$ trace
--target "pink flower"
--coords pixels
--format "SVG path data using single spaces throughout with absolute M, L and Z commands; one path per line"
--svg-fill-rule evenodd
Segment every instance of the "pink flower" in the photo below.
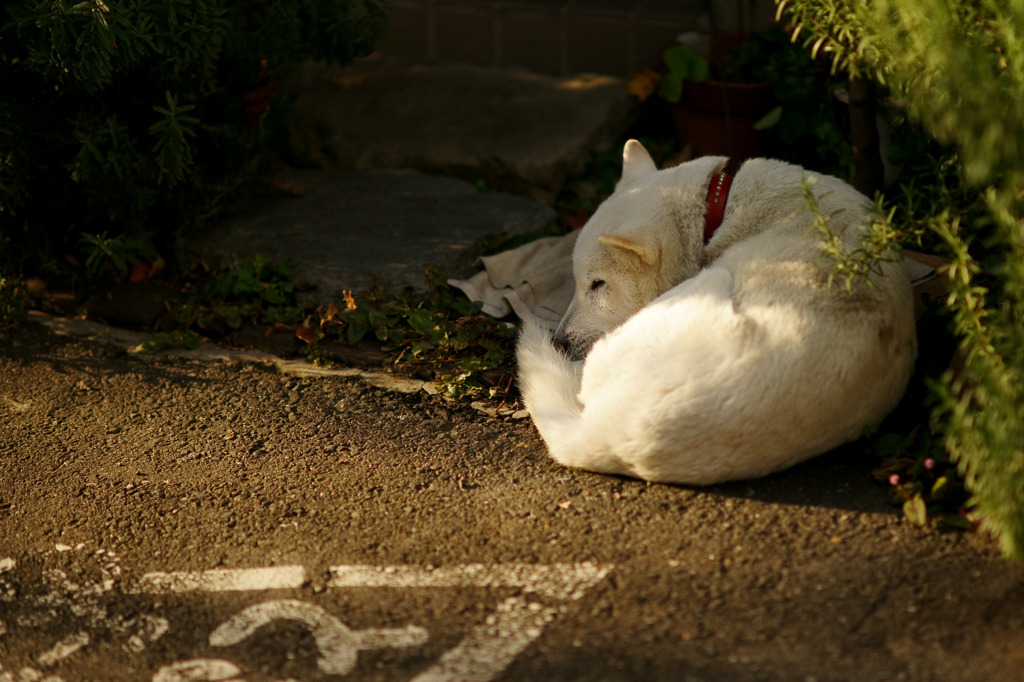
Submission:
M 924 460 L 923 465 L 926 470 L 932 470 L 935 465 L 935 459 L 929 457 Z
M 894 473 L 889 476 L 888 480 L 891 486 L 896 486 L 900 484 L 900 476 L 898 473 Z

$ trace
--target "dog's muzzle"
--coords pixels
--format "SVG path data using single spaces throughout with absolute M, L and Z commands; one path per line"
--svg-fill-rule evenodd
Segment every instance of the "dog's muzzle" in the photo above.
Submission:
M 551 341 L 554 347 L 567 356 L 571 356 L 571 349 L 572 345 L 567 335 L 562 333 L 557 333 L 552 337 Z

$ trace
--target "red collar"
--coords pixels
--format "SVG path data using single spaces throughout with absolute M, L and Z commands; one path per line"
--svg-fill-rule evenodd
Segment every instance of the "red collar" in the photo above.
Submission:
M 713 176 L 710 183 L 706 199 L 706 208 L 704 228 L 704 242 L 707 243 L 722 224 L 725 207 L 733 178 L 734 177 L 723 172 Z

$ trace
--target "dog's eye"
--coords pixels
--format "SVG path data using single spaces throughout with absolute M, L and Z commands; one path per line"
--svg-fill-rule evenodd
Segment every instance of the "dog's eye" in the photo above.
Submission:
M 596 291 L 602 287 L 606 284 L 604 280 L 597 279 L 593 281 L 590 286 L 590 291 Z

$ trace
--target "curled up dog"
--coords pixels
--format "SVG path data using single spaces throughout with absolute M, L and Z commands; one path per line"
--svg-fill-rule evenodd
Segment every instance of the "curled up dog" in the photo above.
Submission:
M 520 384 L 528 409 L 554 460 L 568 466 L 665 482 L 704 484 L 759 476 L 784 469 L 860 436 L 865 428 L 880 421 L 899 402 L 911 374 L 916 350 L 911 288 L 901 261 L 895 258 L 853 285 L 852 292 L 828 282 L 832 266 L 803 193 L 810 172 L 784 162 L 762 159 L 747 161 L 732 178 L 724 174 L 727 158 L 706 157 L 660 171 L 638 141 L 626 143 L 621 181 L 579 234 L 573 256 L 575 296 L 554 336 L 536 324 L 525 324 L 517 350 Z M 871 202 L 844 182 L 827 176 L 815 176 L 811 186 L 817 208 L 846 249 L 856 249 L 871 215 Z

